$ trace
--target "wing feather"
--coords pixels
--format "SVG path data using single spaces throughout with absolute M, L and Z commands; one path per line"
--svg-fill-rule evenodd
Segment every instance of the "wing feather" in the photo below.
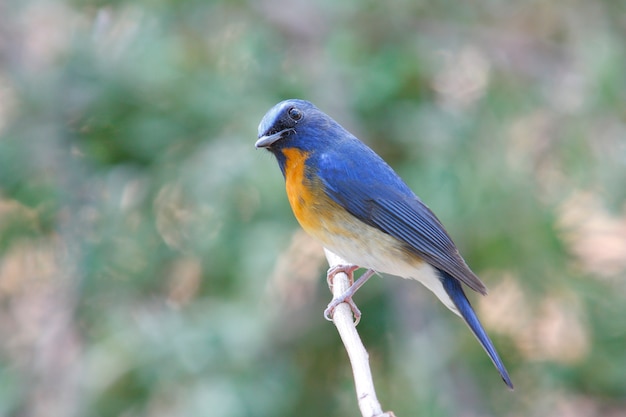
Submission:
M 481 294 L 486 294 L 486 287 L 467 265 L 459 253 L 455 245 L 434 213 L 424 204 L 380 157 L 360 143 L 364 147 L 361 151 L 362 160 L 357 168 L 349 159 L 346 166 L 344 158 L 326 155 L 317 162 L 318 170 L 317 175 L 322 181 L 330 198 L 339 204 L 361 221 L 386 233 L 405 243 L 407 248 L 435 267 L 443 270 Z M 366 169 L 373 164 L 378 168 L 374 172 Z

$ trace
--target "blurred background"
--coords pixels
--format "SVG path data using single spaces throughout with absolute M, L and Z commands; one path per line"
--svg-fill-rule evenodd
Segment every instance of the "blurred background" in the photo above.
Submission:
M 221 416 L 359 416 L 349 362 L 335 329 L 321 314 L 331 297 L 325 282 L 326 263 L 320 247 L 301 232 L 289 208 L 280 171 L 270 153 L 254 149 L 258 123 L 269 108 L 282 99 L 296 97 L 312 101 L 381 154 L 441 218 L 469 263 L 491 290 L 487 297 L 469 295 L 511 374 L 517 390 L 509 392 L 468 328 L 421 286 L 395 277 L 374 278 L 354 298 L 364 314 L 358 329 L 369 352 L 378 395 L 384 408 L 401 416 L 626 416 L 626 3 L 619 0 L 432 1 L 203 1 L 8 0 L 0 3 L 0 416 Z

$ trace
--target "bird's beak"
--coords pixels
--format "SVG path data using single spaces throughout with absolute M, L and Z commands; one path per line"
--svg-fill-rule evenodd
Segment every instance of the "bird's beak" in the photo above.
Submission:
M 255 144 L 255 148 L 265 148 L 269 147 L 277 141 L 283 138 L 285 133 L 292 129 L 287 129 L 270 135 L 265 135 L 260 137 Z

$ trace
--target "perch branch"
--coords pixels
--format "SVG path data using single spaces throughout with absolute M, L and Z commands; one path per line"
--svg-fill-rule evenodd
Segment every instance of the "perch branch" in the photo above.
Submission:
M 395 417 L 394 412 L 383 412 L 376 395 L 373 381 L 369 364 L 369 357 L 357 331 L 353 319 L 352 311 L 348 303 L 341 303 L 335 309 L 332 319 L 337 329 L 348 354 L 353 372 L 357 397 L 360 410 L 363 417 Z M 345 273 L 339 272 L 334 277 L 332 291 L 335 298 L 341 296 L 350 286 L 349 278 Z M 325 249 L 325 254 L 330 267 L 347 264 L 348 263 L 333 253 Z

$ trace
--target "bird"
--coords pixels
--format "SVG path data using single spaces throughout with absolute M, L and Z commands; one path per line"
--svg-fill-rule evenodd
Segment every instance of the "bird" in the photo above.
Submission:
M 442 224 L 436 216 L 385 161 L 369 147 L 309 101 L 298 99 L 288 99 L 278 103 L 267 112 L 260 122 L 255 147 L 266 149 L 274 155 L 285 180 L 287 197 L 295 217 L 303 229 L 326 248 L 350 263 L 329 271 L 329 276 L 338 270 L 350 273 L 359 267 L 368 269 L 359 280 L 366 279 L 374 273 L 385 273 L 419 281 L 436 295 L 445 306 L 464 320 L 493 363 L 506 385 L 513 390 L 513 384 L 505 367 L 492 342 L 480 322 L 463 289 L 463 285 L 483 295 L 487 293 L 486 287 L 467 264 Z M 351 302 L 351 297 L 358 288 L 357 281 L 345 295 L 334 303 Z

